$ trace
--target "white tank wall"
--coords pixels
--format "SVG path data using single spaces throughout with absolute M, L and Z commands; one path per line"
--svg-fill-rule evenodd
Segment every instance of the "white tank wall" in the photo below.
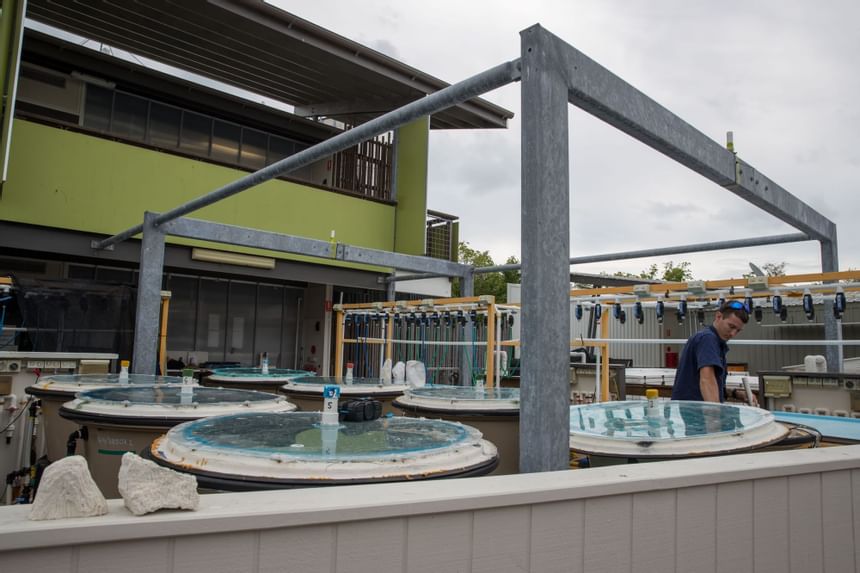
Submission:
M 194 573 L 302 571 L 386 573 L 464 571 L 476 573 L 624 571 L 635 572 L 801 571 L 842 573 L 857 570 L 856 557 L 860 548 L 860 445 L 530 474 L 467 479 L 203 496 L 198 512 L 163 512 L 136 518 L 121 506 L 122 500 L 110 500 L 108 516 L 32 523 L 26 520 L 27 506 L 0 507 L 0 562 L 4 571 Z

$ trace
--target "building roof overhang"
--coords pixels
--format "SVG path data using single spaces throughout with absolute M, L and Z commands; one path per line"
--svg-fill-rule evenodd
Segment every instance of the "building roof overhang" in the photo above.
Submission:
M 28 0 L 27 18 L 83 37 L 188 71 L 294 106 L 297 114 L 313 117 L 327 117 L 355 125 L 441 89 L 449 84 L 385 55 L 259 0 L 148 0 L 144 2 L 112 2 L 101 0 L 82 2 L 56 2 L 52 0 Z M 476 98 L 435 114 L 431 117 L 431 129 L 503 128 L 514 113 L 480 98 Z

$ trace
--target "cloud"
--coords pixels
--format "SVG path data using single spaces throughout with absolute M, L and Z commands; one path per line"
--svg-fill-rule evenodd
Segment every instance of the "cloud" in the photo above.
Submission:
M 374 0 L 363 2 L 293 0 L 281 3 L 285 9 L 452 83 L 519 55 L 519 32 L 537 22 L 651 97 L 715 141 L 725 143 L 726 131 L 733 130 L 738 156 L 838 224 L 841 268 L 860 268 L 860 226 L 854 222 L 859 211 L 860 149 L 855 143 L 860 124 L 856 101 L 860 88 L 855 59 L 860 50 L 860 38 L 855 29 L 860 16 L 860 2 L 833 0 L 826 8 L 797 0 L 702 2 L 596 0 L 478 1 L 401 2 Z M 792 228 L 680 165 L 579 110 L 570 109 L 571 250 L 574 256 L 752 237 L 793 232 Z M 517 113 L 508 130 L 433 132 L 430 141 L 429 207 L 461 217 L 461 237 L 498 260 L 520 253 L 520 87 L 513 84 L 484 97 Z M 750 259 L 759 264 L 786 261 L 789 273 L 820 270 L 818 243 L 807 242 L 671 258 L 691 261 L 696 278 L 719 278 L 746 273 Z M 584 272 L 641 271 L 651 263 L 647 259 L 577 268 Z

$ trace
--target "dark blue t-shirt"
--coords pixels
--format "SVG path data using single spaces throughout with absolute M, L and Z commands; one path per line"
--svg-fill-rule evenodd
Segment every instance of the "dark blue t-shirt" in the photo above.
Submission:
M 709 326 L 691 337 L 687 342 L 681 354 L 673 386 L 672 399 L 704 401 L 700 387 L 699 370 L 703 367 L 710 366 L 714 367 L 721 402 L 724 402 L 725 384 L 727 372 L 726 354 L 728 350 L 727 344 L 719 336 L 713 326 Z

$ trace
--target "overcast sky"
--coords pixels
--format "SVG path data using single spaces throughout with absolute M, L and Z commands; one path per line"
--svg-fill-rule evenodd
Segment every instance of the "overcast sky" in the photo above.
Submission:
M 860 194 L 856 190 L 860 174 L 860 75 L 858 71 L 860 2 L 843 0 L 815 3 L 796 0 L 760 1 L 655 0 L 644 2 L 612 0 L 502 1 L 279 0 L 274 3 L 299 16 L 452 83 L 519 56 L 519 32 L 537 22 L 624 79 L 716 141 L 724 144 L 726 131 L 733 130 L 736 149 L 740 157 L 837 224 L 841 270 L 860 269 Z M 579 256 L 797 232 L 789 226 L 582 111 L 571 106 L 571 256 Z M 477 250 L 489 250 L 497 264 L 520 253 L 520 84 L 513 84 L 484 97 L 517 113 L 506 130 L 431 131 L 428 208 L 460 216 L 462 238 Z M 748 262 L 759 264 L 785 262 L 789 274 L 821 271 L 818 242 L 810 242 L 576 266 L 579 272 L 636 272 L 669 259 L 690 261 L 695 279 L 735 278 L 749 271 Z

